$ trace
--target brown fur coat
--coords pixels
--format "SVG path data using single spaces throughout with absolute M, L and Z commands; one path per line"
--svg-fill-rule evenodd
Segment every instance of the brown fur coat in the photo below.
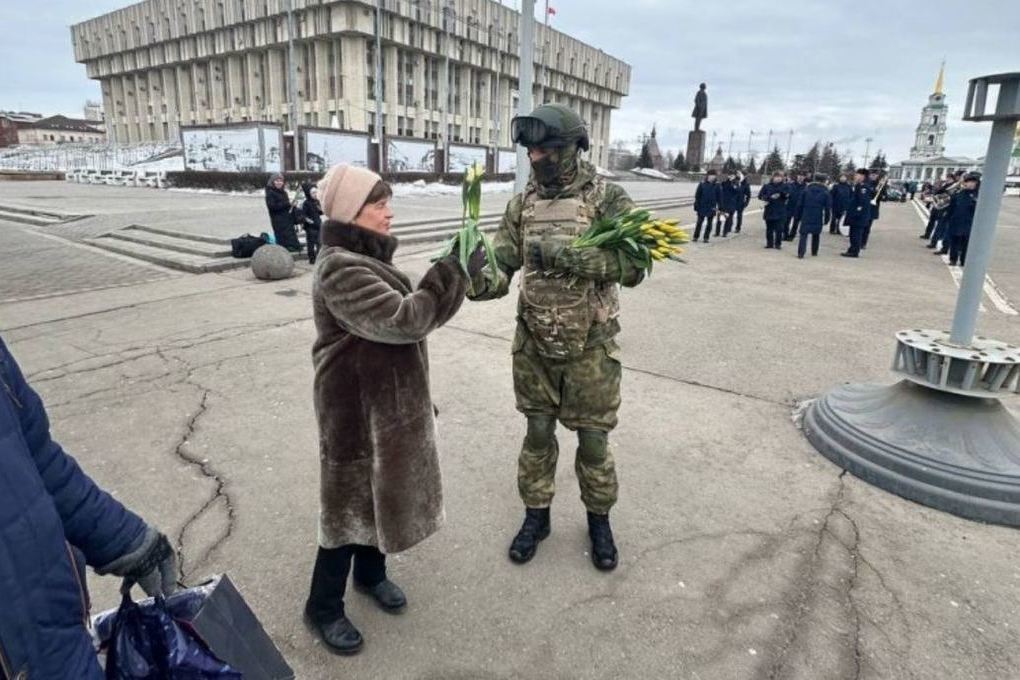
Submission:
M 444 518 L 433 406 L 430 394 L 426 335 L 448 321 L 460 309 L 469 282 L 454 259 L 438 261 L 423 277 L 417 288 L 391 263 L 397 240 L 351 226 L 328 221 L 323 228 L 323 248 L 314 274 L 313 301 L 317 338 L 313 348 L 315 408 L 319 426 L 321 470 L 319 544 L 327 549 L 347 544 L 376 545 L 384 554 L 404 551 L 436 532 Z

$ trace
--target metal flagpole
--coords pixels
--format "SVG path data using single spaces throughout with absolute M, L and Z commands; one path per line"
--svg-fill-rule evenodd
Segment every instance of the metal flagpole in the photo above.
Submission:
M 534 12 L 535 0 L 522 0 L 519 31 L 520 40 L 519 55 L 519 84 L 518 115 L 526 115 L 530 113 L 533 107 L 535 29 Z M 530 164 L 526 149 L 518 144 L 517 151 L 517 162 L 515 186 L 515 191 L 519 193 L 523 192 L 530 175 Z
M 298 122 L 298 114 L 296 64 L 293 39 L 295 28 L 292 5 L 294 0 L 287 0 L 286 6 L 288 30 L 287 40 L 288 44 L 288 69 L 287 76 L 288 96 L 290 100 L 289 113 L 289 127 L 294 134 L 292 138 L 293 144 L 293 166 L 295 170 L 300 169 L 298 143 L 296 133 Z
M 378 162 L 381 170 L 383 161 L 383 118 L 382 107 L 383 87 L 382 83 L 383 79 L 381 44 L 381 6 L 382 0 L 376 0 L 375 25 L 375 61 L 374 68 L 375 72 L 374 87 L 375 109 L 375 133 L 378 156 Z

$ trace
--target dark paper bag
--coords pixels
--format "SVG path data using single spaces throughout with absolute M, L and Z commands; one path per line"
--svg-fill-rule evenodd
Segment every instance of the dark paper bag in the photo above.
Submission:
M 215 577 L 200 585 L 178 592 L 166 599 L 166 607 L 174 620 L 201 639 L 216 657 L 242 673 L 244 680 L 293 680 L 295 675 L 228 576 L 224 574 Z M 117 610 L 111 610 L 93 617 L 93 631 L 101 645 L 110 639 Z M 154 606 L 154 600 L 148 599 L 138 603 L 143 608 Z

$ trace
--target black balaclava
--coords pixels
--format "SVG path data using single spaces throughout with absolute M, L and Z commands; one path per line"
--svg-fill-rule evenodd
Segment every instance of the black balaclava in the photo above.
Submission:
M 578 168 L 578 148 L 572 144 L 566 147 L 551 149 L 548 155 L 537 161 L 531 161 L 532 170 L 535 181 L 545 194 L 558 192 L 571 184 L 577 176 Z

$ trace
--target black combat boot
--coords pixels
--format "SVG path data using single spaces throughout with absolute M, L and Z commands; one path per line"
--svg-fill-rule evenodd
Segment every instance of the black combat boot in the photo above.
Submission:
M 515 537 L 509 549 L 509 556 L 512 561 L 523 564 L 531 560 L 535 553 L 539 542 L 550 535 L 550 508 L 526 508 L 526 516 L 521 528 Z
M 601 515 L 589 512 L 587 514 L 589 529 L 589 534 L 592 544 L 591 558 L 596 568 L 605 571 L 610 571 L 616 568 L 618 561 L 618 553 L 614 541 L 608 514 Z

